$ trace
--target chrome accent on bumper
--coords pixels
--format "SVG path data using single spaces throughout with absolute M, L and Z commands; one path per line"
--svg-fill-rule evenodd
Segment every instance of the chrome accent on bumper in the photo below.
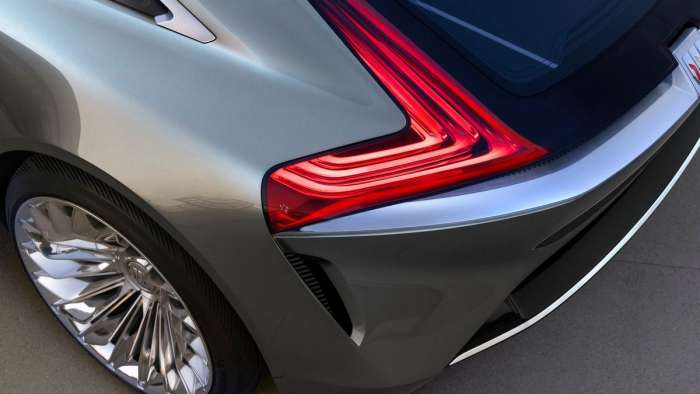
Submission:
M 699 96 L 694 86 L 689 73 L 684 67 L 678 67 L 670 76 L 624 116 L 595 138 L 567 155 L 539 167 L 425 198 L 399 203 L 306 226 L 297 231 L 276 234 L 279 238 L 339 235 L 400 233 L 469 226 L 519 216 L 548 209 L 577 199 L 605 182 L 638 158 L 657 143 L 671 135 L 697 104 Z M 685 34 L 678 45 L 673 48 L 674 54 L 680 61 L 690 46 L 700 39 L 700 33 L 695 29 Z

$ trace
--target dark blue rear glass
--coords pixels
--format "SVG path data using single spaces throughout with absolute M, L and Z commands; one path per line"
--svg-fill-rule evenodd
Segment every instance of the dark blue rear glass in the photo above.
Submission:
M 639 21 L 652 7 L 657 0 L 538 0 L 534 1 L 520 0 L 403 0 L 410 9 L 451 42 L 475 64 L 505 88 L 514 93 L 521 95 L 533 94 L 544 90 L 593 60 Z

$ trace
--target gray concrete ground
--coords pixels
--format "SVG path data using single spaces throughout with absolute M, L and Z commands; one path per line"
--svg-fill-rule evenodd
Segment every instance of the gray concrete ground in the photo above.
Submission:
M 664 203 L 646 225 L 619 255 L 573 298 L 541 322 L 520 335 L 448 369 L 439 377 L 421 390 L 419 394 L 486 393 L 694 393 L 700 390 L 700 224 L 700 160 L 696 160 Z M 132 393 L 124 385 L 97 364 L 67 335 L 41 302 L 24 275 L 5 234 L 0 234 L 0 393 Z M 270 383 L 266 382 L 261 391 L 270 392 Z

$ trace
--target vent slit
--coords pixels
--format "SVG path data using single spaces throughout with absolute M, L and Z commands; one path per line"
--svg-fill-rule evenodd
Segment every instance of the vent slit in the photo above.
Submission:
M 308 288 L 319 302 L 349 336 L 352 332 L 352 324 L 348 313 L 342 300 L 335 287 L 321 266 L 325 261 L 316 257 L 300 255 L 293 253 L 286 253 L 285 256 L 292 267 Z

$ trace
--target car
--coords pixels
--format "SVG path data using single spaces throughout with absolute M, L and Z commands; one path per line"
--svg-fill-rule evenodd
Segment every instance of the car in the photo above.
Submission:
M 269 372 L 281 393 L 398 393 L 416 391 L 448 367 L 526 330 L 561 305 L 599 271 L 646 221 L 674 185 L 700 146 L 700 31 L 700 4 L 686 0 L 503 1 L 395 0 L 91 0 L 57 1 L 26 0 L 3 3 L 0 22 L 0 185 L 2 216 L 29 278 L 57 320 L 95 360 L 136 390 L 148 393 L 247 393 Z

